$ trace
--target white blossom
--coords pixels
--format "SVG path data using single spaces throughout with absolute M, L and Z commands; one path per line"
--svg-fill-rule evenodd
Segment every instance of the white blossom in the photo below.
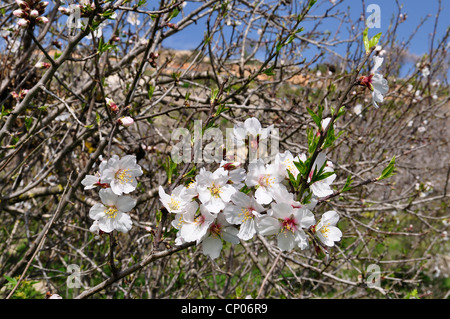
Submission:
M 332 247 L 334 246 L 334 242 L 340 241 L 342 234 L 341 230 L 335 226 L 339 219 L 339 215 L 334 211 L 328 211 L 323 214 L 321 220 L 312 228 L 315 235 L 321 242 L 327 246 Z
M 136 204 L 136 200 L 129 196 L 118 196 L 109 188 L 105 189 L 101 189 L 99 193 L 102 203 L 97 203 L 90 209 L 89 214 L 90 218 L 98 222 L 98 228 L 102 231 L 108 233 L 114 230 L 126 233 L 132 228 L 132 222 L 130 216 L 126 213 L 132 210 Z M 95 229 L 95 225 L 93 229 Z

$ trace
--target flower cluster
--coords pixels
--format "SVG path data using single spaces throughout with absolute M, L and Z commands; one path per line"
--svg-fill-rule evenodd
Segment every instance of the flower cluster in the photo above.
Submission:
M 168 195 L 161 185 L 159 191 L 160 200 L 167 211 L 175 215 L 172 226 L 178 230 L 175 243 L 179 245 L 188 242 L 202 243 L 202 252 L 213 259 L 219 256 L 223 246 L 223 240 L 235 244 L 252 239 L 257 233 L 263 236 L 276 235 L 277 245 L 282 251 L 288 251 L 297 247 L 301 249 L 307 248 L 311 239 L 315 246 L 326 252 L 328 247 L 334 246 L 334 242 L 340 240 L 342 233 L 336 226 L 340 216 L 334 211 L 327 211 L 317 223 L 313 211 L 318 199 L 333 193 L 330 185 L 336 177 L 332 163 L 327 160 L 324 153 L 319 153 L 307 178 L 308 190 L 301 199 L 296 198 L 297 194 L 291 191 L 290 176 L 296 178 L 300 172 L 297 165 L 307 162 L 306 154 L 301 154 L 294 157 L 290 151 L 277 154 L 270 164 L 260 158 L 250 162 L 246 168 L 241 162 L 222 161 L 216 170 L 212 171 L 201 168 L 199 172 L 188 185 L 179 185 Z M 234 130 L 238 140 L 244 141 L 246 136 L 254 136 L 258 142 L 267 132 L 255 117 L 235 125 Z M 317 178 L 318 173 L 326 173 L 322 179 Z
M 130 217 L 127 213 L 133 209 L 136 204 L 136 200 L 127 195 L 136 189 L 137 183 L 136 177 L 141 176 L 143 172 L 134 155 L 126 155 L 120 159 L 118 155 L 114 155 L 108 160 L 103 160 L 98 167 L 98 172 L 94 175 L 86 175 L 82 182 L 85 190 L 100 187 L 99 194 L 102 203 L 96 203 L 90 210 L 89 215 L 94 222 L 90 229 L 91 232 L 98 233 L 104 232 L 109 233 L 115 230 L 126 233 L 132 228 L 132 222 Z
M 45 12 L 46 7 L 48 6 L 49 2 L 45 1 L 35 0 L 16 0 L 16 2 L 19 7 L 19 9 L 13 11 L 13 15 L 19 18 L 17 25 L 22 28 L 27 28 L 31 24 L 37 23 L 38 24 L 44 24 L 48 23 L 48 18 L 41 15 Z

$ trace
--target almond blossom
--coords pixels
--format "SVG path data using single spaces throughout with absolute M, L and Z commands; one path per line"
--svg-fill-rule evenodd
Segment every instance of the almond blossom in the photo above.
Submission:
M 229 202 L 232 196 L 237 190 L 232 184 L 228 184 L 229 177 L 227 172 L 221 167 L 214 172 L 206 171 L 203 167 L 200 172 L 196 177 L 197 187 L 196 187 L 199 195 L 199 199 L 204 206 L 211 212 L 216 214 L 225 208 L 225 204 Z
M 334 211 L 328 211 L 323 214 L 319 222 L 315 225 L 311 227 L 311 230 L 322 243 L 327 246 L 332 247 L 334 246 L 334 242 L 341 240 L 342 234 L 341 230 L 335 226 L 339 219 L 339 215 Z
M 231 200 L 233 204 L 229 205 L 225 208 L 223 212 L 227 221 L 231 224 L 240 225 L 239 232 L 237 235 L 240 239 L 245 240 L 249 240 L 256 234 L 257 230 L 257 224 L 259 220 L 262 215 L 261 213 L 265 211 L 265 208 L 258 203 L 254 198 L 245 194 L 241 192 L 237 192 L 232 196 Z
M 239 244 L 238 229 L 228 223 L 224 215 L 222 213 L 217 216 L 215 221 L 210 225 L 208 231 L 202 240 L 203 254 L 210 257 L 211 259 L 215 259 L 219 256 L 223 246 L 222 240 L 228 241 L 233 244 Z
M 176 220 L 177 220 L 176 228 L 180 229 L 178 235 L 182 240 L 184 242 L 191 242 L 195 241 L 198 245 L 207 233 L 210 226 L 214 221 L 216 219 L 216 215 L 209 212 L 207 208 L 203 205 L 198 206 L 198 204 L 194 202 L 196 204 L 191 204 L 186 212 L 181 216 L 177 216 Z M 198 210 L 197 207 L 200 207 L 199 213 L 201 214 L 197 214 Z
M 92 226 L 95 231 L 97 226 L 102 232 L 109 233 L 115 230 L 125 233 L 131 229 L 132 223 L 130 216 L 126 213 L 132 210 L 136 204 L 136 200 L 129 196 L 118 196 L 110 188 L 106 189 L 102 189 L 98 192 L 102 203 L 97 203 L 90 209 L 89 214 L 90 218 L 98 222 L 98 225 Z
M 179 185 L 173 190 L 171 195 L 166 194 L 162 186 L 159 186 L 159 194 L 160 200 L 165 208 L 171 213 L 176 213 L 174 214 L 182 213 L 187 205 L 191 199 L 187 193 L 186 189 L 183 185 Z
M 132 155 L 126 155 L 120 159 L 118 155 L 113 155 L 108 161 L 107 167 L 104 170 L 102 174 L 102 181 L 109 183 L 111 188 L 114 193 L 118 195 L 127 194 L 131 192 L 136 189 L 137 183 L 136 177 L 141 176 L 143 172 L 140 166 L 136 162 L 136 156 Z
M 285 186 L 281 183 L 284 179 L 284 172 L 280 171 L 279 167 L 275 164 L 265 164 L 262 159 L 258 159 L 255 163 L 250 163 L 248 169 L 248 173 L 245 181 L 246 185 L 252 187 L 256 187 L 255 197 L 258 203 L 263 205 L 268 204 L 273 200 L 273 194 L 280 188 L 285 188 Z
M 86 175 L 84 179 L 80 183 L 85 186 L 84 188 L 85 190 L 92 189 L 98 186 L 101 187 L 109 187 L 109 184 L 105 183 L 102 179 L 102 174 L 104 170 L 107 165 L 107 161 L 103 160 L 100 164 L 99 167 L 99 171 L 94 174 L 96 175 Z
M 308 228 L 315 223 L 314 215 L 308 209 L 297 209 L 286 203 L 273 203 L 268 215 L 264 216 L 261 220 L 258 226 L 258 232 L 262 235 L 277 235 L 277 244 L 280 249 L 284 251 L 292 250 L 293 248 L 297 246 L 301 249 L 305 249 L 308 245 L 308 241 L 303 228 Z

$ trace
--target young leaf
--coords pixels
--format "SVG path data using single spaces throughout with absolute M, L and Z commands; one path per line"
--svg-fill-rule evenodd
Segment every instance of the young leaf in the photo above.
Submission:
M 388 165 L 383 171 L 381 175 L 377 178 L 377 181 L 379 181 L 387 178 L 396 174 L 394 173 L 395 167 L 395 156 L 393 156 L 393 157 Z
M 352 177 L 350 174 L 347 178 L 346 182 L 341 192 L 344 192 L 349 190 L 353 188 L 351 187 L 350 186 L 350 185 L 353 181 Z
M 363 32 L 363 40 L 366 53 L 368 53 L 370 48 L 370 45 L 368 37 L 368 28 L 367 26 Z

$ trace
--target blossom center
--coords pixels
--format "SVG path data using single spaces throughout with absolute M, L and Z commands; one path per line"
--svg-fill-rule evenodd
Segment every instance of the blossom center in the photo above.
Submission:
M 205 219 L 206 218 L 202 215 L 198 216 L 196 219 L 195 217 L 194 223 L 196 223 L 198 225 L 202 225 L 204 223 Z
M 177 200 L 171 197 L 171 199 L 169 203 L 168 204 L 169 208 L 172 210 L 178 210 L 180 207 L 180 201 Z
M 119 169 L 116 173 L 115 175 L 115 179 L 119 181 L 120 184 L 131 183 L 132 181 L 132 175 L 129 173 L 130 169 Z
M 212 196 L 216 198 L 220 197 L 220 193 L 222 192 L 219 186 L 217 186 L 213 183 L 211 187 L 209 189 Z
M 213 236 L 220 237 L 220 236 L 222 232 L 222 225 L 215 223 L 213 223 L 210 227 L 210 231 Z
M 265 175 L 260 176 L 258 181 L 260 186 L 266 187 L 271 186 L 275 183 L 275 179 L 269 174 L 265 174 Z
M 329 227 L 325 226 L 324 226 L 319 229 L 319 230 L 324 237 L 327 238 L 328 238 L 328 234 L 330 231 Z
M 118 209 L 114 206 L 109 206 L 109 208 L 108 206 L 106 210 L 105 208 L 104 214 L 105 213 L 107 218 L 114 219 L 118 216 L 117 215 Z
M 238 218 L 239 217 L 243 216 L 242 223 L 244 223 L 248 221 L 249 219 L 253 219 L 254 217 L 253 211 L 255 211 L 251 208 L 241 208 L 241 213 L 238 214 Z
M 287 218 L 286 217 L 283 221 L 282 219 L 282 229 L 285 231 L 289 231 L 293 233 L 298 227 L 297 221 L 292 216 Z

